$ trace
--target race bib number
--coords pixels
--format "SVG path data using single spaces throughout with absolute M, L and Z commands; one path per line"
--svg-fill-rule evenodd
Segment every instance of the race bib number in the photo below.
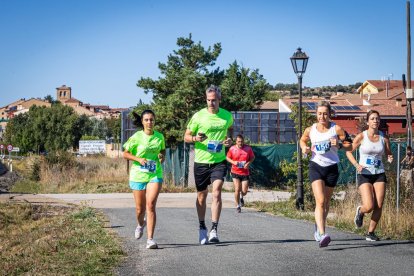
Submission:
M 368 156 L 366 160 L 366 165 L 371 167 L 378 168 L 381 166 L 381 161 L 380 159 L 373 156 Z
M 240 161 L 237 163 L 237 167 L 240 168 L 244 168 L 244 167 L 246 163 L 246 161 Z
M 210 140 L 212 141 L 208 141 L 207 148 L 208 152 L 215 153 L 221 152 L 222 148 L 223 148 L 223 144 L 219 141 Z
M 145 165 L 141 165 L 140 167 L 140 171 L 143 172 L 148 172 L 152 173 L 156 172 L 156 161 L 152 160 L 147 160 L 146 164 Z
M 322 141 L 320 142 L 316 142 L 314 145 L 314 149 L 315 153 L 319 154 L 323 154 L 329 151 L 331 147 L 331 145 L 330 141 Z

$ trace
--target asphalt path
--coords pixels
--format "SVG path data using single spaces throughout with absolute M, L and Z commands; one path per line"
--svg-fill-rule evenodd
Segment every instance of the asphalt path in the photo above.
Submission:
M 198 224 L 195 208 L 180 208 L 162 207 L 157 209 L 157 224 L 154 238 L 158 243 L 160 249 L 154 250 L 145 249 L 146 235 L 140 240 L 135 240 L 134 233 L 136 222 L 134 208 L 108 208 L 102 209 L 109 219 L 111 228 L 118 233 L 124 242 L 124 247 L 128 255 L 120 267 L 115 270 L 118 275 L 413 275 L 414 267 L 414 243 L 407 241 L 398 241 L 388 240 L 376 242 L 368 242 L 361 236 L 329 228 L 328 232 L 332 238 L 331 244 L 325 248 L 319 248 L 317 243 L 313 239 L 313 224 L 308 222 L 284 218 L 244 208 L 241 214 L 236 213 L 233 207 L 223 209 L 219 225 L 220 244 L 198 245 Z M 210 227 L 210 215 L 208 211 L 206 221 Z

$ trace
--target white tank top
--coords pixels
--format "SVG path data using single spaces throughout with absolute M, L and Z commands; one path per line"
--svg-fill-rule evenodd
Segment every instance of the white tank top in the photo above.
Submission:
M 385 172 L 382 158 L 384 153 L 385 145 L 383 133 L 379 131 L 380 136 L 378 142 L 372 142 L 368 137 L 367 130 L 363 132 L 363 139 L 359 149 L 360 158 L 359 159 L 359 164 L 365 167 L 361 172 L 361 174 L 379 174 Z
M 327 132 L 322 133 L 317 130 L 316 123 L 312 125 L 310 132 L 310 137 L 312 146 L 311 147 L 312 156 L 310 160 L 318 164 L 319 165 L 324 167 L 339 163 L 338 148 L 336 147 L 331 147 L 330 138 L 337 138 L 336 130 L 335 128 L 336 124 L 331 121 L 330 126 Z

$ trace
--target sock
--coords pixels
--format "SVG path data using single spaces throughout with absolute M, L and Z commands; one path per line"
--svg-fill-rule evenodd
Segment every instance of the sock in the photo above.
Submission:
M 212 222 L 212 226 L 211 230 L 216 230 L 217 232 L 218 222 Z
M 206 224 L 205 226 L 205 221 L 199 221 L 199 228 L 202 229 L 207 229 Z

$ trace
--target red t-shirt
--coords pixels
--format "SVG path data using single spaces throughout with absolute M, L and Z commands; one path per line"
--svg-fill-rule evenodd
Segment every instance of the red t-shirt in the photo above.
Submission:
M 235 145 L 233 145 L 229 150 L 227 154 L 227 157 L 234 161 L 238 161 L 239 168 L 238 166 L 232 164 L 231 171 L 233 173 L 240 175 L 249 175 L 249 169 L 244 169 L 243 167 L 245 163 L 254 158 L 254 154 L 252 149 L 251 147 L 247 145 L 243 145 L 243 147 L 239 148 Z

